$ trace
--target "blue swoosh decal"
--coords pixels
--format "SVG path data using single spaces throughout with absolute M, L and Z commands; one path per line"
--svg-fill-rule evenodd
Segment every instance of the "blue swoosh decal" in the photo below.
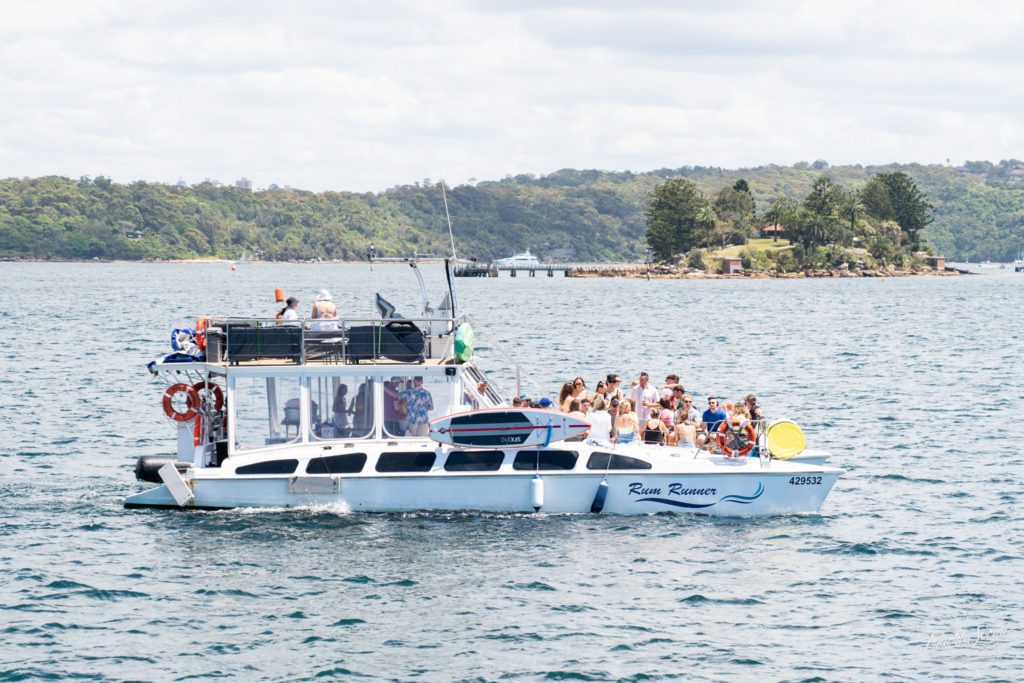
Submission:
M 760 481 L 754 495 L 750 496 L 743 496 L 732 494 L 723 497 L 715 502 L 704 504 L 697 504 L 684 502 L 670 499 L 652 497 L 639 499 L 635 502 L 654 502 L 689 509 L 698 509 L 707 508 L 723 502 L 729 502 L 741 504 L 749 504 L 760 497 L 764 491 L 763 485 Z

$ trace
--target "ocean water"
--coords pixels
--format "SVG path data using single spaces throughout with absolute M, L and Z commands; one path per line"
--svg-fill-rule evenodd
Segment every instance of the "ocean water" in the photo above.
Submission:
M 944 278 L 742 281 L 580 280 L 548 277 L 458 281 L 460 302 L 550 393 L 579 373 L 591 384 L 611 370 L 629 378 L 646 369 L 656 381 L 675 370 L 691 393 L 736 398 L 754 390 L 770 416 L 792 416 L 845 472 L 819 515 L 756 519 L 661 515 L 647 517 L 447 514 L 370 515 L 332 509 L 202 512 L 124 511 L 123 496 L 143 488 L 131 471 L 138 455 L 172 453 L 174 436 L 159 408 L 161 388 L 144 370 L 146 360 L 166 352 L 170 330 L 203 313 L 270 315 L 272 290 L 279 285 L 308 305 L 319 288 L 329 287 L 346 314 L 370 313 L 375 290 L 409 311 L 417 289 L 406 266 L 253 265 L 231 272 L 225 264 L 2 264 L 0 319 L 4 349 L 0 361 L 0 681 L 27 680 L 663 680 L 1021 680 L 1024 676 L 1024 427 L 1024 274 Z M 510 389 L 513 376 L 483 339 L 479 355 L 495 361 L 493 380 Z

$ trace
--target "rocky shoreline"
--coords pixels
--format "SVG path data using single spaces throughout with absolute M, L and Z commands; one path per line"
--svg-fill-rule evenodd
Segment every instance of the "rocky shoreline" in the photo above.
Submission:
M 924 267 L 899 268 L 890 265 L 884 268 L 868 269 L 851 269 L 847 268 L 825 269 L 814 269 L 798 272 L 756 271 L 745 271 L 729 274 L 718 274 L 685 267 L 660 265 L 652 266 L 649 270 L 629 271 L 595 268 L 575 269 L 568 272 L 566 277 L 589 278 L 600 278 L 609 277 L 639 279 L 784 279 L 811 278 L 851 278 L 870 277 L 875 278 L 921 276 L 957 276 L 965 273 L 951 268 L 940 270 Z

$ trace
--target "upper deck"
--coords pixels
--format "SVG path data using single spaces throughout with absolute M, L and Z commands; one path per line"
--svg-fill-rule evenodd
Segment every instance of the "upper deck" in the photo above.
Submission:
M 455 330 L 466 320 L 446 318 L 356 319 L 351 318 L 295 320 L 291 321 L 251 318 L 215 318 L 210 320 L 205 339 L 206 364 L 237 366 L 241 365 L 324 364 L 446 365 L 456 363 Z

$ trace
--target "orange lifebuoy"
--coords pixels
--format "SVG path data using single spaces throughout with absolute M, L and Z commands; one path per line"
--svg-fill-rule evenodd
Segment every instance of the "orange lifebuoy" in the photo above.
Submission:
M 198 318 L 196 326 L 196 344 L 201 351 L 205 351 L 206 345 L 206 331 L 210 325 L 210 319 L 205 315 Z
M 220 387 L 212 382 L 200 381 L 190 386 L 196 393 L 197 397 L 201 399 L 205 398 L 208 393 L 213 395 L 214 402 L 213 411 L 219 411 L 223 408 L 224 402 L 223 393 Z M 193 405 L 189 397 L 189 406 L 196 408 L 200 407 L 199 400 Z
M 730 441 L 736 442 L 732 439 L 728 438 L 730 430 L 728 421 L 723 421 L 718 430 L 717 437 L 719 448 L 728 456 L 734 455 L 743 456 L 747 455 L 753 448 L 756 443 L 757 437 L 756 431 L 753 425 L 749 422 L 742 428 L 746 435 L 746 444 L 742 447 L 735 451 L 730 447 Z
M 165 392 L 162 400 L 165 413 L 170 419 L 179 422 L 186 422 L 196 417 L 197 413 L 196 407 L 200 405 L 200 399 L 198 393 L 195 388 L 183 383 L 172 384 Z M 183 392 L 186 394 L 185 411 L 178 411 L 172 402 L 173 397 L 177 394 Z

